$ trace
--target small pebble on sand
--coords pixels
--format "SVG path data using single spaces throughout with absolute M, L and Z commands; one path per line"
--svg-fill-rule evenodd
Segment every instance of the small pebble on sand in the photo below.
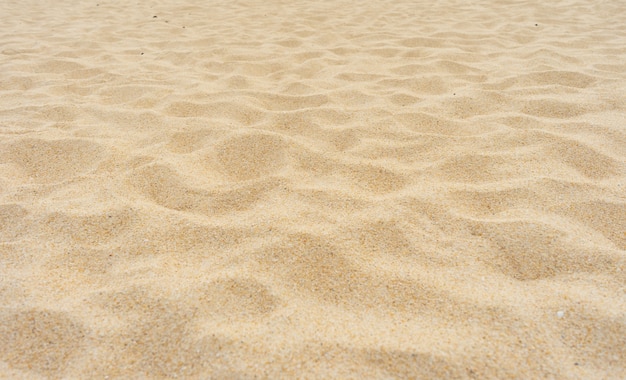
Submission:
M 556 315 L 557 315 L 558 318 L 563 318 L 564 314 L 564 311 L 557 311 Z

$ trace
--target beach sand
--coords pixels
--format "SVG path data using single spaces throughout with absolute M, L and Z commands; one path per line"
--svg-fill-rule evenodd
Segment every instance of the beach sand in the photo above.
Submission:
M 130 2 L 111 0 L 42 2 L 6 0 L 0 4 L 0 378 L 201 378 L 415 378 L 626 379 L 626 29 L 624 1 L 375 1 L 170 1 Z

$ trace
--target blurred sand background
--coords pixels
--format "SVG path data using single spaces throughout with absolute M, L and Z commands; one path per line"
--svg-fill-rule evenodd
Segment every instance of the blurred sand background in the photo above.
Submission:
M 625 1 L 282 1 L 4 1 L 0 5 L 0 378 L 356 378 L 493 378 L 624 379 L 626 375 L 626 9 Z

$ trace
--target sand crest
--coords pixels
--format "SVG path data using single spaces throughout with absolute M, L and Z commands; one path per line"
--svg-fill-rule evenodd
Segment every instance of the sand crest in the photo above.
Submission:
M 10 0 L 0 3 L 0 321 L 0 378 L 415 378 L 626 379 L 626 27 L 623 2 L 545 1 L 502 2 L 324 1 L 158 1 L 129 3 L 117 0 L 35 2 Z

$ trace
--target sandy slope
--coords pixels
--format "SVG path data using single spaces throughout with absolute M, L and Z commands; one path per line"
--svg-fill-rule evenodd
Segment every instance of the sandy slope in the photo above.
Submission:
M 626 379 L 626 3 L 622 1 L 481 1 L 241 1 L 217 2 L 161 0 L 137 3 L 113 0 L 41 2 L 6 0 L 0 4 L 0 372 L 3 378 L 162 378 L 533 378 Z

